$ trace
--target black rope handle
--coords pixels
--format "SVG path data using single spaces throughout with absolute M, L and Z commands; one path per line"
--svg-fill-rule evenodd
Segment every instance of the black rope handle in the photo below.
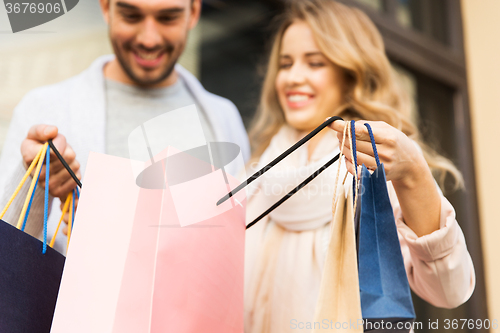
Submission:
M 287 194 L 272 206 L 246 226 L 246 230 L 255 224 L 268 214 L 270 213 L 288 199 L 297 192 L 304 187 L 311 181 L 324 171 L 324 170 L 330 166 L 339 159 L 340 153 L 334 157 L 317 170 L 296 187 Z
M 245 181 L 243 182 L 234 189 L 227 194 L 216 203 L 219 205 L 225 201 L 265 173 L 286 157 L 292 153 L 308 141 L 326 127 L 332 123 L 337 120 L 343 120 L 341 117 L 335 116 L 328 119 L 315 129 L 284 152 L 279 156 L 251 176 Z
M 65 168 L 69 173 L 75 181 L 77 185 L 81 188 L 82 186 L 82 184 L 68 164 L 64 159 L 55 146 L 52 141 L 52 139 L 49 139 L 48 142 L 51 148 L 54 152 Z

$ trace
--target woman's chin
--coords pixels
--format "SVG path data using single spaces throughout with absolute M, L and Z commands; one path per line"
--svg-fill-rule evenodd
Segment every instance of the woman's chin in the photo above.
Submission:
M 305 131 L 309 132 L 313 130 L 321 124 L 321 122 L 317 123 L 310 120 L 306 121 L 294 120 L 296 121 L 291 120 L 293 121 L 287 121 L 288 125 L 295 129 L 299 131 Z
M 314 119 L 318 117 L 312 117 L 309 112 L 301 111 L 296 111 L 294 112 L 286 112 L 285 117 L 286 115 L 286 120 L 287 124 L 296 129 L 300 131 L 311 131 L 317 127 L 322 123 L 322 120 Z

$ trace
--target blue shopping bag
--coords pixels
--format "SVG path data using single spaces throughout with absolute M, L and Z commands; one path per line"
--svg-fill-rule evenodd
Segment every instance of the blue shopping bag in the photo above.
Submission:
M 363 164 L 361 173 L 356 214 L 358 253 L 358 268 L 361 302 L 365 331 L 374 332 L 409 332 L 411 325 L 415 318 L 415 314 L 412 301 L 409 284 L 405 269 L 392 207 L 390 201 L 386 181 L 384 166 L 379 160 L 372 130 L 369 124 L 365 124 L 369 132 L 377 164 L 377 168 L 372 174 Z M 353 147 L 355 152 L 354 120 L 352 121 Z

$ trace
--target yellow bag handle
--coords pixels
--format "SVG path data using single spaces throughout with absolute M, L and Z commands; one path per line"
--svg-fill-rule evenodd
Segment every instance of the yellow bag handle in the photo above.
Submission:
M 15 198 L 21 189 L 27 179 L 37 164 L 38 160 L 39 160 L 42 153 L 43 147 L 42 148 L 37 154 L 23 177 L 20 183 L 17 187 L 13 194 L 0 214 L 0 219 L 2 219 Z
M 67 197 L 64 204 L 61 217 L 58 223 L 57 227 L 53 236 L 49 244 L 50 247 L 53 247 L 56 237 L 58 233 L 65 214 L 66 214 L 70 205 L 70 203 L 72 207 L 73 199 L 73 192 L 70 192 Z M 71 224 L 73 208 L 71 207 L 70 214 L 70 218 L 69 216 L 70 222 Z M 69 246 L 70 233 L 70 226 L 68 229 L 68 244 Z
M 26 197 L 24 205 L 18 220 L 17 229 L 21 229 L 27 209 L 36 184 L 38 179 L 37 176 L 35 176 L 32 180 L 28 193 Z M 38 161 L 37 166 L 35 173 L 35 175 L 39 174 L 41 167 L 43 166 L 44 158 L 48 145 L 48 143 L 45 143 L 42 148 L 40 156 Z

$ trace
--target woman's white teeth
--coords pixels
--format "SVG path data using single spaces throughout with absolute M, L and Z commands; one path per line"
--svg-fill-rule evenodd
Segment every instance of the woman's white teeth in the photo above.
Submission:
M 291 102 L 298 102 L 305 101 L 309 99 L 309 97 L 308 95 L 300 94 L 293 94 L 295 95 L 290 95 L 288 96 L 288 100 Z
M 153 60 L 157 59 L 160 54 L 160 52 L 150 53 L 138 52 L 139 57 L 145 60 Z

